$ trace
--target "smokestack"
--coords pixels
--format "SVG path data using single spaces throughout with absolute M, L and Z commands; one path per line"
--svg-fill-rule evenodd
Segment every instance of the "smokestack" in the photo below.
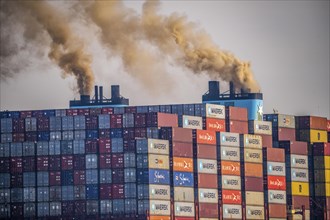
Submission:
M 220 91 L 220 86 L 219 81 L 209 81 L 209 96 L 217 98 L 215 97 L 219 97 Z
M 98 98 L 99 100 L 98 95 L 98 86 L 95 85 L 94 87 L 95 95 L 95 103 L 98 103 Z
M 99 89 L 99 100 L 101 104 L 103 101 L 103 86 L 100 86 Z
M 120 97 L 120 89 L 119 85 L 112 85 L 111 88 L 111 99 L 119 99 Z
M 234 97 L 235 95 L 235 89 L 234 84 L 231 80 L 229 84 L 230 88 L 230 97 Z
M 81 102 L 81 104 L 89 104 L 90 100 L 90 96 L 88 95 L 82 95 L 80 96 Z

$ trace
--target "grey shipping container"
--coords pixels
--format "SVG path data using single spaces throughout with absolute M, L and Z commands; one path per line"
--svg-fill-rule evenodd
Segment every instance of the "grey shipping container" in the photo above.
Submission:
M 136 154 L 131 152 L 132 153 L 124 153 L 124 167 L 127 168 L 131 167 L 134 168 L 136 167 Z
M 88 154 L 85 156 L 86 160 L 86 169 L 96 169 L 97 167 L 98 161 L 97 163 L 98 159 L 97 161 L 97 155 L 95 154 Z
M 79 115 L 75 116 L 74 117 L 74 129 L 77 130 L 82 130 L 86 129 L 86 123 L 85 116 Z
M 12 131 L 12 118 L 2 118 L 1 121 L 1 133 L 11 133 Z
M 37 213 L 38 217 L 42 217 L 49 216 L 49 203 L 47 202 L 40 202 L 42 203 L 37 203 Z
M 137 168 L 148 168 L 148 154 L 137 154 L 136 158 L 136 162 Z
M 147 113 L 148 111 L 148 106 L 137 106 L 137 113 Z
M 137 187 L 137 195 L 139 200 L 144 199 L 149 199 L 149 185 L 145 184 L 138 184 Z
M 56 109 L 55 112 L 55 116 L 66 116 L 66 109 Z
M 62 129 L 62 118 L 60 117 L 50 117 L 49 119 L 50 131 L 61 131 Z
M 74 140 L 73 143 L 73 153 L 76 154 L 84 154 L 85 152 L 85 141 L 83 140 Z
M 100 169 L 100 183 L 112 183 L 112 170 L 110 169 Z
M 0 204 L 0 218 L 2 219 L 6 219 L 10 218 L 10 212 L 11 214 L 10 209 L 10 205 L 4 204 Z
M 112 201 L 110 200 L 100 200 L 100 214 L 103 215 L 108 215 L 112 213 Z
M 61 193 L 62 189 L 61 186 L 51 186 L 49 189 L 49 200 L 52 201 L 60 201 L 62 197 Z
M 26 187 L 31 187 L 36 186 L 36 173 L 34 172 L 24 172 L 23 175 L 23 186 Z
M 32 217 L 36 216 L 36 204 L 34 203 L 25 203 L 24 206 L 24 217 Z
M 10 174 L 8 173 L 0 173 L 0 188 L 9 188 L 10 186 Z
M 60 144 L 61 142 L 57 140 L 55 141 L 49 141 L 49 155 L 60 155 L 61 153 L 61 144 Z
M 137 187 L 136 183 L 125 183 L 124 186 L 125 197 L 126 199 L 129 198 L 137 198 Z
M 63 132 L 65 130 L 72 130 L 74 129 L 73 116 L 66 116 L 62 117 L 62 128 Z
M 85 130 L 77 130 L 75 131 L 74 132 L 74 140 L 82 140 L 86 139 L 86 134 Z
M 125 199 L 125 214 L 132 214 L 130 215 L 134 214 L 133 215 L 135 214 L 136 216 L 137 212 L 137 200 L 135 199 Z
M 72 131 L 63 131 L 62 134 L 62 140 L 73 140 L 74 138 L 74 132 Z
M 11 143 L 12 141 L 12 134 L 10 133 L 3 133 L 5 134 L 1 134 L 1 143 Z
M 77 200 L 82 200 L 86 198 L 86 189 L 85 185 L 78 185 L 74 186 L 74 199 Z
M 146 211 L 149 210 L 149 200 L 138 200 L 138 214 L 141 215 L 146 215 Z
M 10 203 L 10 189 L 0 189 L 0 203 Z
M 23 188 L 12 188 L 11 191 L 11 202 L 22 202 L 23 200 Z
M 62 199 L 63 201 L 74 200 L 74 190 L 73 186 L 62 186 Z
M 110 127 L 110 115 L 106 114 L 101 114 L 103 115 L 98 115 L 98 119 L 99 129 L 109 129 Z
M 97 215 L 98 213 L 99 208 L 98 207 L 98 201 L 94 200 L 87 200 L 86 205 L 87 216 L 88 215 Z
M 114 153 L 122 153 L 123 151 L 123 138 L 112 138 L 111 141 L 111 152 Z
M 38 119 L 34 118 L 30 117 L 32 118 L 26 118 L 25 121 L 25 131 L 37 131 L 37 120 Z
M 35 143 L 33 142 L 23 142 L 23 156 L 34 156 L 35 154 Z
M 61 214 L 61 202 L 50 202 L 49 210 L 50 212 L 50 216 L 60 216 Z
M 62 132 L 60 131 L 51 131 L 50 134 L 50 141 L 58 140 L 62 140 Z
M 0 157 L 9 157 L 10 153 L 10 144 L 8 143 L 1 143 L 0 146 Z
M 136 169 L 134 168 L 125 168 L 124 171 L 124 179 L 125 183 L 134 182 L 136 182 Z
M 10 152 L 12 157 L 21 157 L 23 154 L 22 147 L 22 143 L 10 143 L 10 149 L 11 147 Z
M 124 199 L 114 199 L 113 201 L 112 199 L 113 205 L 113 214 L 116 215 L 120 215 L 124 214 L 125 210 L 125 208 Z
M 114 110 L 114 114 L 123 114 L 125 112 L 125 108 L 123 107 L 115 107 Z
M 156 127 L 148 127 L 147 130 L 147 138 L 158 139 L 159 137 L 159 129 Z
M 73 154 L 73 141 L 66 140 L 62 140 L 61 143 L 61 154 Z
M 44 141 L 40 142 L 37 142 L 37 155 L 48 155 L 49 153 L 49 143 Z
M 124 113 L 123 116 L 123 127 L 125 128 L 129 128 L 134 127 L 134 114 L 132 113 Z
M 27 188 L 23 188 L 23 201 L 26 202 L 35 202 L 36 200 L 36 188 L 32 187 L 25 187 Z
M 91 170 L 86 170 L 86 184 L 98 184 L 98 170 L 94 169 L 89 169 Z
M 37 201 L 40 202 L 49 201 L 49 187 L 38 187 L 37 190 Z
M 37 172 L 37 186 L 49 186 L 49 172 L 45 172 L 47 171 L 43 172 Z

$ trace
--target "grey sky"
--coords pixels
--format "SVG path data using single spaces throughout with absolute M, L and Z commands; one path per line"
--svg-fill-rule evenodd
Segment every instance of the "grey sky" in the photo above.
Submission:
M 195 22 L 205 29 L 220 48 L 231 52 L 243 60 L 250 61 L 256 78 L 259 83 L 264 94 L 264 112 L 271 113 L 273 108 L 284 114 L 302 115 L 304 114 L 324 116 L 330 118 L 329 101 L 329 6 L 329 1 L 167 1 L 163 1 L 161 13 L 166 14 L 174 12 L 186 15 L 190 21 Z M 110 58 L 105 48 L 99 44 L 95 33 L 90 33 L 73 20 L 73 25 L 77 24 L 76 31 L 81 31 L 86 39 L 94 39 L 89 44 L 89 49 L 93 55 L 94 62 L 92 67 L 96 75 L 96 83 L 106 86 L 105 93 L 109 93 L 109 84 L 121 83 L 122 94 L 130 99 L 131 105 L 152 104 L 163 104 L 200 102 L 202 94 L 207 90 L 208 77 L 204 75 L 200 76 L 193 75 L 186 70 L 168 65 L 169 78 L 176 81 L 171 88 L 158 91 L 156 95 L 152 94 L 124 71 L 119 58 Z M 23 51 L 17 62 L 22 62 L 22 57 L 27 59 L 28 66 L 13 78 L 1 82 L 1 110 L 66 108 L 70 99 L 79 97 L 70 90 L 75 86 L 75 81 L 71 78 L 62 79 L 59 68 L 49 61 L 46 52 L 42 59 L 33 58 L 34 52 Z M 129 1 L 125 3 L 140 13 L 143 2 Z

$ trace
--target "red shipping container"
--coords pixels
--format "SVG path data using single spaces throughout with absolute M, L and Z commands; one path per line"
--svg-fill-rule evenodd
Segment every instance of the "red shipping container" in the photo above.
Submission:
M 66 115 L 69 116 L 73 116 L 78 115 L 78 109 L 67 109 L 66 111 Z
M 112 168 L 123 168 L 124 166 L 124 155 L 120 153 L 118 154 L 112 154 Z
M 86 214 L 86 201 L 77 201 L 73 202 L 75 203 L 75 208 L 74 215 L 79 216 L 85 216 Z
M 107 168 L 111 168 L 111 157 L 112 159 L 111 154 L 101 154 L 100 157 L 100 168 L 102 169 Z
M 138 114 L 134 114 L 134 127 L 146 127 L 146 114 L 144 113 L 136 113 Z
M 298 116 L 297 118 L 296 116 L 296 121 L 298 121 L 298 126 L 296 126 L 296 128 L 301 129 L 310 129 L 323 130 L 327 130 L 327 118 L 322 117 L 310 116 Z
M 248 121 L 248 117 L 247 108 L 236 107 L 232 106 L 227 106 L 226 109 L 226 119 L 229 120 L 244 121 Z
M 330 132 L 330 120 L 327 120 L 327 131 Z
M 135 128 L 135 138 L 147 138 L 147 129 L 145 128 Z
M 111 195 L 112 185 L 110 184 L 100 184 L 100 199 L 112 199 L 112 193 Z
M 62 163 L 61 161 L 62 167 L 61 165 L 62 170 L 72 170 L 73 168 L 73 156 L 62 156 L 61 159 Z
M 40 131 L 49 131 L 49 118 L 45 117 L 38 117 L 37 120 L 37 130 Z
M 74 184 L 77 185 L 84 185 L 85 183 L 86 176 L 85 174 L 85 170 L 75 170 L 74 173 Z
M 85 143 L 85 152 L 86 154 L 91 153 L 97 153 L 97 149 L 98 145 L 97 140 L 86 140 Z
M 12 157 L 10 160 L 10 169 L 11 173 L 19 173 L 23 172 L 23 161 L 21 157 Z
M 273 139 L 272 135 L 267 135 L 257 134 L 260 135 L 262 138 L 262 147 L 265 148 L 272 148 L 273 146 Z
M 206 130 L 214 131 L 223 132 L 227 129 L 226 128 L 225 120 L 221 119 L 211 118 L 203 118 L 203 128 Z
M 174 157 L 187 157 L 192 158 L 193 156 L 193 146 L 191 142 L 172 142 L 172 153 Z
M 111 129 L 99 129 L 99 138 L 110 138 L 110 132 L 111 134 L 110 130 Z
M 89 109 L 85 108 L 81 108 L 83 109 L 78 109 L 78 115 L 88 116 L 90 113 Z
M 112 190 L 111 188 L 112 195 L 112 199 L 123 199 L 124 197 L 124 184 L 112 184 Z
M 215 189 L 218 188 L 218 176 L 215 174 L 205 174 L 199 173 L 197 174 L 198 178 L 198 182 L 196 183 L 195 181 L 196 188 L 211 188 Z
M 267 188 L 273 190 L 286 190 L 286 180 L 285 176 L 268 176 L 267 179 Z
M 23 174 L 21 173 L 12 173 L 10 176 L 10 183 L 11 187 L 23 187 Z
M 136 152 L 135 140 L 123 140 L 124 150 L 125 154 L 127 152 Z
M 10 169 L 10 163 L 9 158 L 0 158 L 0 172 L 9 173 Z
M 169 140 L 175 142 L 184 142 L 191 143 L 193 139 L 192 138 L 192 131 L 191 129 L 176 127 L 168 127 L 164 128 L 161 128 L 160 133 L 161 139 L 164 139 Z
M 103 107 L 102 110 L 102 114 L 111 114 L 109 115 L 113 114 L 114 110 L 112 107 Z
M 49 170 L 56 171 L 56 170 L 60 170 L 61 168 L 61 157 L 59 156 L 50 156 L 49 159 Z
M 101 154 L 106 153 L 111 153 L 111 139 L 109 138 L 100 138 L 99 141 L 99 151 Z
M 313 155 L 316 156 L 330 156 L 330 144 L 328 143 L 314 143 L 313 146 Z
M 36 170 L 36 166 L 35 165 L 36 161 L 35 157 L 23 157 L 23 171 L 26 172 L 32 172 Z
M 268 204 L 268 214 L 269 212 L 268 216 L 271 218 L 286 218 L 287 216 L 287 206 L 284 204 Z
M 102 109 L 100 108 L 91 108 L 89 109 L 90 115 L 94 115 L 97 116 L 101 114 L 102 114 Z
M 242 121 L 230 120 L 227 125 L 226 127 L 226 131 L 229 132 L 244 134 L 248 134 L 248 121 Z
M 112 114 L 110 117 L 110 127 L 113 128 L 121 128 L 123 127 L 123 123 L 122 116 L 121 114 Z
M 199 144 L 197 144 L 197 158 L 210 159 L 217 159 L 217 150 L 216 145 Z
M 123 169 L 112 169 L 112 179 L 113 181 L 111 182 L 116 183 L 124 183 L 125 174 Z
M 27 132 L 26 131 L 25 136 L 26 141 L 33 142 L 37 142 L 37 132 Z
M 16 219 L 21 219 L 23 215 L 23 209 L 24 211 L 23 204 L 25 203 L 11 203 L 10 208 L 11 217 L 15 218 Z
M 178 127 L 178 116 L 175 114 L 171 114 L 156 112 L 152 112 L 150 113 L 146 113 L 146 123 L 147 127 Z
M 194 130 L 194 132 L 195 136 L 194 136 L 197 143 L 198 144 L 205 144 L 216 145 L 216 136 L 214 131 L 200 130 Z
M 27 118 L 31 118 L 32 116 L 32 111 L 21 111 L 20 114 L 20 118 L 24 119 Z
M 98 117 L 96 116 L 86 116 L 85 120 L 86 124 L 86 129 L 97 129 L 98 127 Z
M 137 113 L 137 107 L 133 106 L 131 106 L 123 108 L 125 109 L 125 113 Z
M 218 204 L 216 203 L 199 203 L 199 217 L 202 218 L 218 218 Z
M 85 155 L 74 155 L 73 160 L 74 166 L 73 164 L 74 168 L 74 169 L 78 170 L 82 170 L 85 169 Z
M 286 140 L 295 141 L 296 139 L 296 130 L 291 128 L 278 128 L 278 139 L 279 141 Z
M 244 179 L 242 179 L 242 182 L 244 186 L 243 185 L 242 190 L 249 191 L 253 191 L 262 192 L 264 191 L 263 182 L 263 178 L 255 177 L 244 177 Z
M 265 161 L 280 162 L 285 162 L 285 154 L 284 149 L 276 148 L 264 148 L 263 151 L 263 155 L 265 159 L 264 159 Z
M 25 140 L 25 134 L 23 133 L 14 133 L 12 134 L 13 142 L 24 142 Z
M 49 182 L 50 186 L 62 185 L 61 184 L 61 172 L 59 171 L 50 171 L 49 174 Z
M 222 190 L 221 195 L 222 204 L 238 204 L 238 205 L 242 204 L 242 198 L 241 191 L 237 190 Z
M 279 144 L 280 148 L 284 148 L 287 153 L 294 154 L 303 155 L 307 155 L 308 153 L 307 148 L 308 150 L 307 143 L 308 142 L 296 141 L 280 141 Z
M 287 195 L 287 205 L 291 207 L 293 208 L 291 209 L 301 209 L 302 205 L 306 206 L 305 207 L 305 209 L 310 209 L 310 197 L 306 196 L 293 196 L 289 195 L 288 197 Z
M 62 209 L 62 215 L 65 216 L 72 216 L 74 212 L 74 202 L 72 201 L 68 201 L 70 202 L 62 202 L 62 206 L 61 211 Z
M 22 118 L 13 118 L 12 124 L 13 132 L 18 133 L 24 132 L 25 130 L 25 120 Z

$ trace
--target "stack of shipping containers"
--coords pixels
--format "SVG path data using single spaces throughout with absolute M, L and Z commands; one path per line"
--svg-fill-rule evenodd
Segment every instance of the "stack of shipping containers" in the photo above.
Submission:
M 219 172 L 218 179 L 219 208 L 220 212 L 220 219 L 242 219 L 242 201 L 241 180 L 240 147 L 239 134 L 237 133 L 221 132 L 217 134 L 217 143 Z
M 226 131 L 235 133 L 246 134 L 248 133 L 248 122 L 247 109 L 245 108 L 236 107 L 232 106 L 227 106 L 226 109 Z
M 265 194 L 264 192 L 266 214 L 266 218 L 273 219 L 280 219 L 284 220 L 287 216 L 287 208 L 286 203 L 287 205 L 286 194 L 286 179 L 285 177 L 286 173 L 285 158 L 285 154 L 284 149 L 276 148 L 263 148 L 263 162 L 264 180 Z
M 301 210 L 305 209 L 305 216 L 308 220 L 310 216 L 310 200 L 308 170 L 309 166 L 307 144 L 306 142 L 294 141 L 279 141 L 279 147 L 285 150 L 286 175 L 287 197 L 287 204 L 290 210 Z M 298 216 L 290 213 L 289 213 L 288 217 L 294 219 Z

